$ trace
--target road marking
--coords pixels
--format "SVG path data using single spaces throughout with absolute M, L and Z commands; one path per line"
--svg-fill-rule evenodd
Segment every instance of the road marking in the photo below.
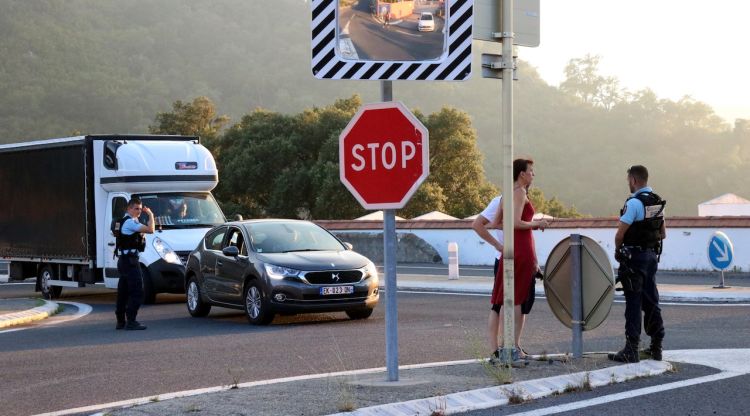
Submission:
M 716 381 L 742 375 L 722 372 L 717 374 L 671 383 L 639 389 L 631 391 L 604 396 L 577 402 L 558 405 L 551 407 L 525 412 L 513 413 L 508 416 L 541 416 L 555 414 L 604 404 L 670 390 Z
M 688 350 L 664 351 L 664 360 L 704 365 L 720 369 L 722 373 L 655 386 L 609 395 L 567 404 L 557 405 L 552 407 L 525 412 L 513 413 L 512 416 L 542 416 L 594 406 L 641 396 L 730 378 L 750 374 L 750 349 L 722 349 L 718 350 Z
M 74 306 L 78 309 L 75 314 L 68 316 L 54 316 L 47 318 L 43 321 L 39 321 L 34 324 L 17 328 L 13 328 L 6 330 L 0 331 L 0 334 L 19 331 L 46 326 L 59 324 L 79 319 L 91 313 L 93 309 L 90 305 L 74 302 L 55 301 L 59 304 L 64 304 Z
M 415 34 L 408 32 L 404 31 L 403 29 L 397 28 L 394 30 L 405 35 L 415 37 L 421 37 L 424 35 L 419 34 Z

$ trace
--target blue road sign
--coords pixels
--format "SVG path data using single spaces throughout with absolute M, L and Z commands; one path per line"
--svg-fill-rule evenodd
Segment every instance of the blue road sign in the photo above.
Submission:
M 725 270 L 732 264 L 733 258 L 733 246 L 727 235 L 723 232 L 717 231 L 713 235 L 709 242 L 708 249 L 708 258 L 714 268 L 718 270 Z

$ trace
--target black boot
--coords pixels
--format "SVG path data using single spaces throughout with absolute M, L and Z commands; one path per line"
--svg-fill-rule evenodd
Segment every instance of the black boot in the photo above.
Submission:
M 653 360 L 662 361 L 662 338 L 651 338 L 651 342 L 650 347 L 647 351 Z
M 616 353 L 612 353 L 608 354 L 608 359 L 615 361 L 629 363 L 635 363 L 639 362 L 639 353 L 638 349 L 639 343 L 639 337 L 627 337 L 625 347 L 620 351 Z

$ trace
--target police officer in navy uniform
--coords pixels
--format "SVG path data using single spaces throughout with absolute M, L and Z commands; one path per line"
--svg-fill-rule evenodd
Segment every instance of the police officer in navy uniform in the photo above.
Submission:
M 144 251 L 145 245 L 144 233 L 153 234 L 155 222 L 153 212 L 147 207 L 143 207 L 140 198 L 134 197 L 127 204 L 127 214 L 116 223 L 113 230 L 117 238 L 115 253 L 118 257 L 118 270 L 120 274 L 117 291 L 117 299 L 115 312 L 117 320 L 116 329 L 137 330 L 146 330 L 145 326 L 136 321 L 137 312 L 144 299 L 143 281 L 139 261 L 139 253 Z M 139 222 L 139 217 L 143 211 L 148 217 L 148 222 L 145 226 Z
M 650 348 L 645 352 L 656 360 L 662 360 L 662 342 L 665 334 L 655 279 L 663 239 L 667 236 L 664 218 L 664 208 L 666 203 L 648 185 L 648 171 L 645 166 L 637 165 L 628 169 L 627 181 L 632 194 L 627 200 L 622 210 L 618 229 L 615 236 L 616 258 L 620 265 L 618 272 L 618 279 L 622 285 L 626 301 L 625 319 L 626 323 L 626 345 L 620 352 L 608 354 L 611 360 L 630 363 L 639 361 L 639 347 L 641 328 L 641 312 L 643 312 L 643 324 L 646 333 L 651 339 Z

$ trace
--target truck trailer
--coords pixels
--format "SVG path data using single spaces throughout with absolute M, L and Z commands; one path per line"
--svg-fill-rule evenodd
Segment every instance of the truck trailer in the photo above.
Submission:
M 125 215 L 127 202 L 136 195 L 154 212 L 156 233 L 146 235 L 146 249 L 139 257 L 144 278 L 145 303 L 153 303 L 157 293 L 184 293 L 185 260 L 209 228 L 227 221 L 210 191 L 218 184 L 218 173 L 214 158 L 197 137 L 144 135 L 89 135 L 83 136 L 0 145 L 0 197 L 3 201 L 0 211 L 0 260 L 9 262 L 9 280 L 36 278 L 36 288 L 47 300 L 59 297 L 63 287 L 82 287 L 93 284 L 102 284 L 109 288 L 116 288 L 119 277 L 114 249 L 115 237 L 111 230 L 111 223 Z

